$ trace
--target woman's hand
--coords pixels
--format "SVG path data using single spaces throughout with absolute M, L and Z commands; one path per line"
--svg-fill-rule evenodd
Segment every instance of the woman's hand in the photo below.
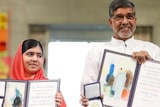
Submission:
M 56 93 L 55 98 L 55 100 L 57 107 L 61 107 L 63 97 L 61 93 Z

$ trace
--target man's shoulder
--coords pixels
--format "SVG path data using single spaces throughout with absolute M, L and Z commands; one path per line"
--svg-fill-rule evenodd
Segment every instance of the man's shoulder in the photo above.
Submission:
M 105 48 L 106 49 L 110 49 L 110 46 L 111 42 L 103 42 L 101 43 L 100 43 L 91 47 L 90 50 L 91 52 L 100 53 L 98 52 L 103 52 Z
M 158 45 L 150 41 L 141 40 L 135 39 L 136 43 L 142 44 L 155 47 L 158 47 Z
M 97 49 L 98 48 L 99 49 L 104 48 L 109 44 L 111 43 L 109 42 L 102 42 L 98 44 L 93 46 L 92 49 Z

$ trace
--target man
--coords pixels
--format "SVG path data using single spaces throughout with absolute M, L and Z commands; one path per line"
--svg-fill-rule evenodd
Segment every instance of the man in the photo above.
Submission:
M 160 48 L 156 45 L 150 42 L 143 41 L 134 39 L 134 37 L 133 35 L 136 29 L 136 19 L 137 21 L 135 7 L 133 3 L 128 0 L 113 0 L 110 5 L 109 8 L 109 14 L 110 18 L 108 20 L 109 24 L 112 29 L 114 33 L 113 38 L 112 36 L 111 41 L 104 44 L 93 47 L 88 53 L 85 64 L 84 71 L 82 78 L 81 85 L 81 104 L 86 107 L 88 106 L 88 101 L 83 94 L 83 85 L 89 83 L 96 82 L 98 77 L 100 66 L 104 49 L 107 49 L 127 54 L 132 55 L 133 59 L 136 59 L 140 64 L 143 63 L 148 59 L 160 60 Z

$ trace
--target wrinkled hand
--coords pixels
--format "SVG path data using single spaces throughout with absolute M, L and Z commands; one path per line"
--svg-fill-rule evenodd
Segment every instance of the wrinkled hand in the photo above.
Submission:
M 80 98 L 81 104 L 82 106 L 87 107 L 88 107 L 89 103 L 87 98 L 85 96 L 81 95 L 81 100 Z
M 137 52 L 133 52 L 132 54 L 132 58 L 134 59 L 138 59 L 137 60 L 139 64 L 145 63 L 147 59 L 151 59 L 152 61 L 152 58 L 147 51 L 141 51 Z
M 101 99 L 103 102 L 104 95 L 102 93 L 100 97 Z
M 89 103 L 87 98 L 85 96 L 81 95 L 81 99 L 80 102 L 81 100 L 81 105 L 85 107 L 88 107 Z M 104 95 L 101 95 L 100 97 L 103 102 L 103 99 Z
M 56 93 L 55 98 L 55 100 L 57 107 L 61 107 L 63 97 L 61 93 Z

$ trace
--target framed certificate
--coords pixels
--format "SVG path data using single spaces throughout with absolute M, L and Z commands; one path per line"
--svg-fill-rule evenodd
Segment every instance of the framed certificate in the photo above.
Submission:
M 5 94 L 5 81 L 0 81 L 0 107 L 3 107 L 4 98 Z
M 85 84 L 84 87 L 84 94 L 89 101 L 89 103 L 88 107 L 103 107 L 103 105 L 102 101 L 100 97 L 101 96 L 100 83 L 98 82 L 94 82 L 96 83 Z
M 136 76 L 138 77 L 135 84 L 137 84 L 134 87 L 133 93 L 131 95 L 130 99 L 131 105 L 130 103 L 131 107 L 159 107 L 160 105 L 160 99 L 159 101 L 160 97 L 160 63 L 159 61 L 151 60 L 147 60 L 145 63 L 140 65 L 139 68 L 139 74 Z
M 54 80 L 31 80 L 27 81 L 23 80 L 0 80 L 0 85 L 2 92 L 1 91 L 0 101 L 1 107 L 56 107 L 55 100 L 55 96 L 58 91 L 59 93 L 60 87 L 60 80 L 58 79 Z
M 35 80 L 33 81 L 29 81 L 28 84 L 28 89 L 27 104 L 26 102 L 27 107 L 56 107 L 55 100 L 55 96 L 58 91 L 59 93 L 60 87 L 60 80 L 41 80 L 35 81 Z
M 0 81 L 0 97 L 4 97 L 5 89 L 5 81 Z
M 103 100 L 103 104 L 106 106 L 117 107 L 127 107 L 128 101 L 129 101 L 129 97 L 131 90 L 133 82 L 134 75 L 137 69 L 138 65 L 137 61 L 132 59 L 132 57 L 131 56 L 126 54 L 120 53 L 105 49 L 104 52 L 102 61 L 100 69 L 100 74 L 99 72 L 98 80 L 101 84 L 101 91 L 104 96 Z

